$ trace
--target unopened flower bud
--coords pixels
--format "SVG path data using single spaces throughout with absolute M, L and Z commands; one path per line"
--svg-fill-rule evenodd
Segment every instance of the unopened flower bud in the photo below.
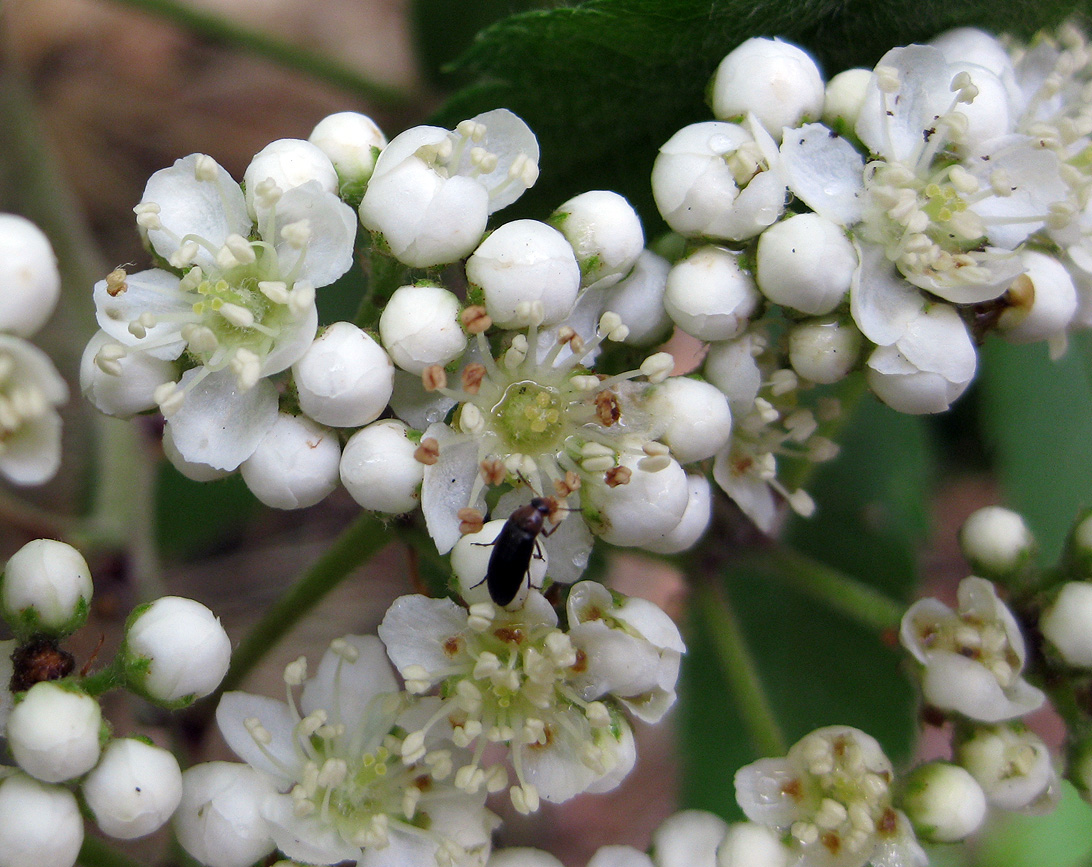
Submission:
M 818 384 L 830 384 L 840 381 L 853 369 L 858 360 L 862 339 L 859 331 L 850 323 L 834 318 L 806 320 L 793 327 L 789 336 L 789 357 L 793 370 L 802 378 Z
M 753 822 L 739 822 L 730 826 L 723 840 L 717 849 L 716 858 L 717 867 L 784 867 L 788 864 L 790 851 L 773 829 Z
M 561 231 L 573 248 L 581 273 L 581 285 L 606 287 L 616 284 L 630 272 L 644 248 L 644 235 L 639 218 L 630 203 L 617 193 L 597 190 L 579 194 L 562 205 L 550 216 L 550 224 Z
M 77 690 L 51 682 L 40 682 L 32 687 L 10 712 L 7 724 L 7 736 L 10 750 L 19 766 L 30 775 L 44 782 L 59 782 L 75 778 L 90 770 L 98 760 L 100 752 L 99 734 L 102 721 L 101 711 L 97 700 Z
M 832 221 L 814 213 L 797 214 L 775 224 L 760 234 L 757 250 L 757 284 L 763 294 L 775 303 L 809 314 L 818 315 L 829 313 L 842 302 L 849 290 L 851 279 L 858 265 L 858 257 L 843 229 Z
M 180 805 L 174 815 L 173 825 L 179 842 L 186 851 L 201 863 L 210 867 L 247 867 L 275 849 L 269 826 L 261 814 L 263 801 L 276 792 L 271 779 L 245 764 L 222 762 L 210 762 L 192 766 L 182 774 L 183 793 Z
M 46 235 L 29 220 L 15 214 L 0 214 L 0 283 L 4 288 L 0 301 L 0 331 L 23 337 L 30 337 L 42 327 L 51 315 L 59 297 L 60 281 L 56 258 Z
M 1003 580 L 1016 574 L 1027 566 L 1036 550 L 1036 542 L 1022 516 L 1011 510 L 998 506 L 988 506 L 979 509 L 969 516 L 959 531 L 959 541 L 961 549 L 975 573 L 994 580 Z
M 647 401 L 647 407 L 665 426 L 661 439 L 670 448 L 672 456 L 682 464 L 703 460 L 716 454 L 730 439 L 732 428 L 732 417 L 727 398 L 715 385 L 686 377 L 670 377 L 652 390 Z
M 752 113 L 756 115 L 770 135 L 780 141 L 783 127 L 794 127 L 805 121 L 818 119 L 823 112 L 824 84 L 816 62 L 802 49 L 781 40 L 757 37 L 746 40 L 724 58 L 718 67 L 713 80 L 711 98 L 714 116 L 722 120 L 730 120 Z
M 1055 599 L 1046 609 L 1040 619 L 1039 626 L 1042 633 L 1068 665 L 1080 668 L 1092 668 L 1092 583 L 1081 581 L 1065 583 Z
M 323 190 L 333 193 L 338 192 L 338 178 L 330 158 L 318 147 L 307 141 L 296 139 L 280 139 L 269 144 L 255 156 L 245 171 L 243 181 L 248 207 L 254 215 L 261 211 L 258 188 L 264 184 L 274 183 L 283 193 L 311 181 L 316 181 Z
M 853 129 L 865 98 L 865 94 L 873 74 L 872 70 L 861 68 L 852 68 L 839 73 L 830 79 L 826 85 L 822 122 L 833 129 L 840 122 L 848 129 Z
M 205 606 L 193 600 L 168 595 L 136 610 L 128 622 L 123 652 L 128 683 L 136 691 L 155 702 L 175 706 L 184 706 L 216 689 L 226 673 L 230 660 L 231 642 L 216 616 Z
M 306 417 L 280 413 L 270 429 L 252 454 L 240 467 L 242 477 L 253 494 L 264 504 L 277 509 L 298 509 L 317 504 L 335 489 L 338 479 L 338 469 L 341 453 L 337 434 Z
M 987 808 L 986 797 L 980 785 L 966 769 L 946 762 L 932 762 L 915 769 L 907 779 L 902 805 L 920 837 L 931 842 L 945 843 L 961 840 L 975 832 L 985 819 Z
M 0 579 L 0 613 L 18 635 L 27 636 L 37 633 L 59 636 L 70 634 L 86 622 L 93 589 L 90 571 L 82 555 L 73 547 L 63 542 L 47 539 L 37 539 L 26 544 L 10 558 Z
M 349 322 L 335 322 L 323 331 L 292 369 L 301 407 L 306 414 L 321 424 L 337 427 L 358 427 L 373 421 L 382 414 L 393 391 L 394 367 L 388 355 L 376 341 L 364 331 Z
M 643 250 L 627 276 L 609 289 L 605 295 L 604 307 L 616 313 L 630 330 L 623 343 L 633 346 L 649 346 L 665 338 L 672 322 L 663 305 L 663 297 L 670 266 L 666 259 L 648 250 Z
M 388 514 L 400 514 L 416 508 L 420 503 L 420 486 L 423 478 L 424 466 L 416 457 L 418 444 L 408 438 L 408 428 L 402 423 L 392 419 L 376 422 L 356 432 L 346 443 L 341 457 L 340 474 L 342 483 L 356 502 L 364 508 Z
M 15 774 L 0 780 L 0 867 L 73 867 L 83 842 L 84 832 L 83 822 L 76 799 L 68 789 L 59 786 L 44 784 L 23 774 Z
M 407 285 L 396 290 L 388 301 L 379 320 L 379 330 L 383 345 L 395 363 L 404 370 L 419 375 L 432 364 L 444 365 L 460 355 L 466 347 L 467 339 L 459 323 L 460 305 L 455 295 L 442 287 L 426 285 Z
M 668 276 L 664 298 L 664 306 L 674 322 L 686 332 L 702 340 L 724 340 L 738 336 L 747 325 L 748 318 L 756 309 L 760 296 L 750 275 L 740 266 L 738 255 L 724 248 L 706 245 L 675 264 Z
M 496 548 L 494 544 L 507 524 L 507 520 L 494 520 L 485 524 L 479 532 L 462 536 L 456 543 L 451 553 L 451 566 L 458 582 L 459 593 L 468 604 L 490 601 L 490 592 L 484 581 L 491 556 Z M 520 607 L 526 598 L 529 587 L 541 588 L 548 566 L 545 549 L 539 544 L 526 568 L 527 576 L 510 576 L 513 580 L 523 578 L 520 588 L 510 605 L 514 609 Z
M 385 136 L 373 120 L 364 114 L 347 111 L 328 115 L 316 125 L 308 139 L 310 143 L 318 147 L 331 161 L 338 175 L 343 193 L 355 187 L 361 188 L 356 194 L 359 198 L 363 185 L 371 176 L 378 154 L 387 143 Z
M 81 784 L 84 797 L 100 829 L 109 836 L 121 839 L 134 839 L 154 832 L 172 816 L 182 797 L 182 775 L 177 761 L 169 751 L 132 738 L 122 738 L 111 741 L 106 747 L 99 762 Z

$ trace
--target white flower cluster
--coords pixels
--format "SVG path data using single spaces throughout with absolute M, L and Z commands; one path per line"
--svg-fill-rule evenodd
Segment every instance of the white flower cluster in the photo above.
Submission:
M 55 255 L 45 234 L 29 220 L 13 214 L 0 214 L 0 285 L 4 286 L 0 304 L 0 475 L 16 485 L 35 485 L 45 483 L 57 473 L 61 458 L 61 419 L 56 408 L 68 400 L 68 387 L 48 356 L 27 339 L 37 333 L 51 316 L 58 300 L 61 282 Z
M 309 864 L 335 864 L 348 860 L 373 867 L 485 865 L 497 819 L 485 807 L 486 794 L 506 789 L 520 812 L 536 812 L 542 799 L 560 803 L 582 792 L 613 789 L 629 771 L 635 760 L 633 737 L 622 708 L 649 722 L 661 718 L 673 702 L 682 643 L 674 623 L 650 602 L 613 596 L 599 584 L 583 581 L 568 594 L 568 630 L 560 629 L 554 609 L 535 591 L 519 612 L 508 612 L 484 601 L 466 609 L 448 600 L 409 595 L 394 602 L 375 637 L 348 636 L 334 641 L 311 679 L 303 658 L 286 667 L 287 703 L 243 693 L 226 694 L 216 716 L 225 739 L 246 764 L 215 762 L 191 767 L 184 775 L 184 796 L 175 820 L 179 840 L 191 855 L 210 867 L 244 867 L 277 848 L 287 857 Z M 388 655 L 406 682 L 401 691 L 387 660 Z
M 83 819 L 75 792 L 77 788 L 88 815 L 104 834 L 119 839 L 141 838 L 165 825 L 182 798 L 182 773 L 172 752 L 139 738 L 112 736 L 103 718 L 98 697 L 103 689 L 84 689 L 96 678 L 70 677 L 75 661 L 57 643 L 85 623 L 92 592 L 91 574 L 80 553 L 65 543 L 41 538 L 28 543 L 9 559 L 0 582 L 0 612 L 17 637 L 0 645 L 4 658 L 0 668 L 0 723 L 13 764 L 0 767 L 0 863 L 8 867 L 72 867 L 85 837 Z M 189 599 L 163 597 L 133 613 L 127 626 L 124 651 L 99 681 L 127 687 L 159 704 L 175 708 L 213 691 L 226 673 L 230 651 L 229 639 L 209 609 Z
M 688 253 L 672 266 L 663 303 L 676 326 L 710 345 L 704 375 L 729 395 L 737 422 L 730 446 L 719 454 L 715 479 L 761 528 L 774 525 L 771 486 L 803 515 L 813 507 L 803 492 L 786 492 L 776 481 L 776 456 L 785 449 L 814 461 L 830 455 L 828 444 L 807 439 L 815 420 L 801 421 L 796 401 L 777 407 L 770 394 L 793 395 L 807 384 L 831 384 L 862 368 L 875 395 L 902 413 L 943 412 L 971 384 L 977 365 L 976 341 L 993 331 L 1014 342 L 1047 341 L 1055 355 L 1065 350 L 1067 332 L 1088 326 L 1092 285 L 1088 167 L 1084 155 L 1092 140 L 1092 118 L 1086 97 L 1092 74 L 1092 54 L 1077 28 L 1069 27 L 1028 47 L 1010 48 L 980 30 L 962 29 L 941 35 L 931 44 L 893 48 L 873 70 L 851 69 L 826 82 L 807 53 L 781 40 L 750 38 L 722 60 L 710 88 L 714 120 L 685 126 L 662 146 L 651 176 L 654 196 L 667 225 L 688 240 Z M 770 307 L 779 306 L 789 327 L 770 330 Z M 777 339 L 764 364 L 748 361 Z

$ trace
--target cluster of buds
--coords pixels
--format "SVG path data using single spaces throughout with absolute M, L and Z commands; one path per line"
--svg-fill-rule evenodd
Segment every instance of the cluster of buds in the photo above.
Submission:
M 62 542 L 40 538 L 25 545 L 10 558 L 0 579 L 0 613 L 16 637 L 0 644 L 0 721 L 13 765 L 0 766 L 0 849 L 7 864 L 36 864 L 69 867 L 75 863 L 85 832 L 76 791 L 97 827 L 107 836 L 125 840 L 146 836 L 164 825 L 174 812 L 182 796 L 182 774 L 173 753 L 142 738 L 115 736 L 102 716 L 99 698 L 107 689 L 123 687 L 163 707 L 178 708 L 214 691 L 227 671 L 231 643 L 215 616 L 199 602 L 179 597 L 162 597 L 133 611 L 127 623 L 122 647 L 113 662 L 89 674 L 90 663 L 77 672 L 74 658 L 60 643 L 86 623 L 93 591 L 90 568 L 77 550 Z

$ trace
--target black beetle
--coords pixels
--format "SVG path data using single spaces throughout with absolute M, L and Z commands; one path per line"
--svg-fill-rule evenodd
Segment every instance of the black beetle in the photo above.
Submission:
M 558 509 L 557 501 L 550 497 L 533 497 L 529 504 L 520 507 L 513 511 L 492 543 L 473 543 L 478 545 L 494 547 L 489 559 L 485 578 L 475 586 L 485 583 L 493 602 L 497 605 L 503 607 L 511 603 L 518 593 L 525 578 L 529 577 L 531 559 L 536 553 L 538 535 L 549 536 L 559 525 L 544 531 L 545 520 Z

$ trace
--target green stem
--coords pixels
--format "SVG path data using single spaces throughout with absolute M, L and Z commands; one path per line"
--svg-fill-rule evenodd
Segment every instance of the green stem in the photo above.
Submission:
M 338 87 L 369 100 L 388 106 L 400 106 L 412 102 L 416 96 L 413 92 L 371 79 L 351 69 L 322 53 L 312 52 L 272 36 L 248 28 L 217 15 L 201 11 L 191 5 L 171 0 L 114 0 L 166 19 L 197 35 L 213 41 L 244 49 L 254 54 Z
M 80 680 L 79 685 L 86 694 L 96 697 L 116 688 L 122 687 L 125 683 L 125 677 L 120 657 L 116 657 L 108 666 Z
M 88 835 L 84 839 L 77 861 L 83 867 L 142 867 L 139 863 L 116 851 L 105 841 L 100 838 Z
M 249 672 L 274 645 L 319 602 L 358 567 L 386 544 L 388 538 L 382 521 L 372 513 L 364 512 L 335 540 L 331 546 L 296 582 L 291 588 L 272 605 L 244 638 L 233 654 L 230 668 L 217 694 L 237 688 Z M 215 706 L 214 699 L 205 706 Z
M 853 577 L 800 553 L 779 545 L 759 550 L 733 562 L 738 565 L 757 570 L 793 587 L 801 592 L 864 625 L 879 630 L 897 629 L 907 606 Z
M 754 747 L 761 756 L 777 756 L 786 754 L 788 745 L 774 714 L 751 652 L 737 617 L 722 587 L 711 581 L 702 583 L 696 590 L 697 599 L 694 609 L 704 619 L 706 628 L 714 643 L 725 679 L 734 697 Z

